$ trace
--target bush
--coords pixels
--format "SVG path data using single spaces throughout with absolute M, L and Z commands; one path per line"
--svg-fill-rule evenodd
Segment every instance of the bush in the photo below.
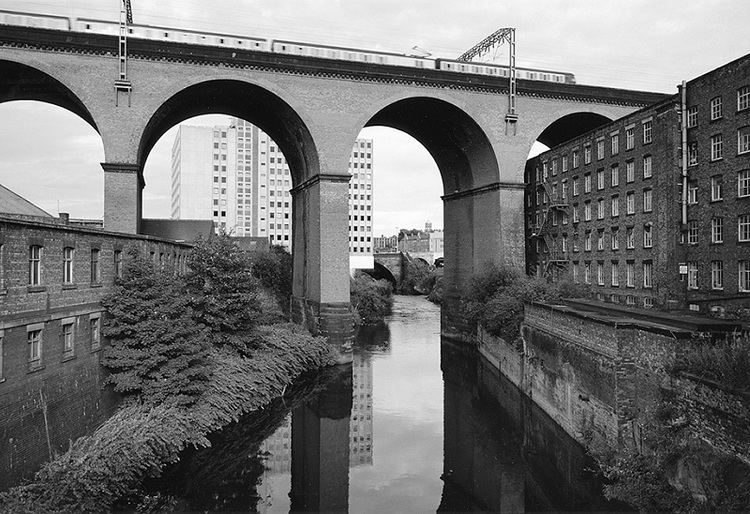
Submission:
M 683 371 L 718 382 L 733 389 L 746 392 L 750 391 L 750 334 L 743 337 L 737 336 L 729 336 L 725 341 L 717 343 L 704 341 L 695 342 L 689 350 L 678 358 L 673 370 L 675 372 Z
M 404 277 L 398 287 L 399 293 L 409 295 L 426 294 L 430 291 L 424 288 L 426 283 L 430 280 L 432 275 L 434 275 L 434 268 L 428 264 L 418 259 L 414 259 L 408 263 Z
M 387 315 L 391 313 L 393 302 L 393 296 L 391 284 L 386 279 L 375 280 L 367 274 L 360 272 L 356 272 L 350 283 L 351 303 L 355 312 L 363 324 L 373 324 L 383 320 Z
M 183 293 L 180 281 L 163 269 L 155 269 L 152 262 L 141 255 L 137 247 L 131 246 L 126 251 L 122 278 L 101 302 L 108 315 L 104 318 L 103 333 L 111 344 L 105 349 L 102 365 L 110 371 L 107 382 L 113 384 L 116 391 L 128 394 L 141 394 L 144 401 L 154 404 L 172 397 L 179 402 L 190 402 L 203 391 L 210 374 L 208 355 L 209 347 L 206 329 L 198 323 L 189 298 Z
M 438 304 L 442 304 L 443 298 L 443 277 L 437 277 L 428 295 L 428 300 L 434 303 Z
M 280 396 L 296 377 L 309 370 L 332 364 L 334 360 L 331 346 L 322 338 L 315 338 L 303 332 L 298 326 L 259 327 L 256 337 L 261 346 L 251 358 L 244 358 L 225 350 L 215 350 L 211 359 L 218 365 L 204 395 L 189 408 L 169 402 L 151 406 L 129 401 L 90 436 L 79 438 L 64 455 L 46 464 L 36 473 L 33 482 L 0 494 L 0 512 L 106 512 L 120 498 L 133 494 L 145 476 L 158 476 L 165 464 L 177 461 L 182 450 L 189 445 L 205 447 L 211 445 L 206 435 L 237 419 L 241 414 L 260 408 L 272 399 Z
M 750 476 L 746 465 L 731 457 L 721 454 L 694 436 L 684 410 L 671 392 L 663 391 L 664 395 L 655 410 L 644 417 L 643 436 L 641 452 L 631 447 L 616 452 L 610 448 L 598 448 L 591 451 L 597 461 L 601 472 L 607 481 L 603 489 L 606 497 L 626 502 L 641 512 L 747 511 L 750 506 Z
M 520 326 L 523 320 L 523 303 L 534 301 L 558 301 L 560 297 L 559 287 L 539 277 L 528 277 L 516 268 L 491 264 L 473 277 L 463 296 L 463 305 L 464 313 L 468 320 L 481 325 L 492 334 L 502 338 L 511 343 L 516 341 L 520 336 Z
M 272 291 L 276 297 L 280 305 L 285 312 L 288 312 L 289 300 L 292 294 L 292 282 L 293 264 L 292 255 L 282 246 L 276 245 L 271 247 L 270 252 L 256 252 L 251 256 L 252 264 L 252 275 L 259 280 L 262 286 Z
M 258 284 L 252 273 L 252 263 L 247 255 L 226 233 L 206 239 L 199 238 L 189 256 L 187 262 L 189 270 L 184 279 L 186 288 L 198 320 L 210 329 L 214 341 L 220 344 L 224 335 L 237 332 L 246 332 L 255 326 L 260 312 L 260 304 L 257 297 Z

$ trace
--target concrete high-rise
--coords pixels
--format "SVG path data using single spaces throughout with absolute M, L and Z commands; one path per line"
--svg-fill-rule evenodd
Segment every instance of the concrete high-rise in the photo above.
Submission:
M 284 246 L 291 250 L 292 241 L 291 228 L 292 220 L 291 175 L 285 157 L 274 141 L 259 128 L 243 120 L 235 118 L 226 126 L 205 127 L 180 125 L 172 150 L 171 219 L 213 219 L 217 231 L 222 230 L 236 236 L 267 237 L 270 243 Z M 351 153 L 349 167 L 352 178 L 350 183 L 349 244 L 352 268 L 369 268 L 373 267 L 372 200 L 373 140 L 357 139 Z

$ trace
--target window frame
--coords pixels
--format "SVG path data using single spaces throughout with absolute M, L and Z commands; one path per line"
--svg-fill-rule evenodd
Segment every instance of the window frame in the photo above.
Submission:
M 28 285 L 34 287 L 41 286 L 43 282 L 42 269 L 43 246 L 38 244 L 30 244 L 28 252 Z

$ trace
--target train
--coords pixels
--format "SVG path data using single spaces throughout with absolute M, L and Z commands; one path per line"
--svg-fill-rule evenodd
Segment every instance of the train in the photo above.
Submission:
M 423 69 L 434 69 L 455 73 L 504 77 L 510 76 L 508 66 L 485 63 L 469 62 L 440 58 L 433 59 L 421 56 L 307 43 L 302 42 L 205 32 L 148 25 L 130 24 L 128 28 L 128 36 L 133 38 L 225 47 L 303 56 L 418 68 Z M 116 22 L 84 18 L 78 18 L 0 10 L 0 24 L 89 33 L 119 35 L 120 25 Z M 569 84 L 575 84 L 575 77 L 572 73 L 528 68 L 517 68 L 516 77 L 520 79 Z

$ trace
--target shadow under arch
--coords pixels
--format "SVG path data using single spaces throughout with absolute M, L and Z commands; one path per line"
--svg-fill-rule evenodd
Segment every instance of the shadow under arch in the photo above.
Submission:
M 446 101 L 428 97 L 411 97 L 396 101 L 380 110 L 365 123 L 364 127 L 383 126 L 399 130 L 411 136 L 421 143 L 434 159 L 440 171 L 445 194 L 469 190 L 479 185 L 491 184 L 497 182 L 499 175 L 497 159 L 488 137 L 474 119 L 460 108 Z
M 551 148 L 571 139 L 575 138 L 613 120 L 601 114 L 590 112 L 579 112 L 566 115 L 558 119 L 552 123 L 538 136 L 537 141 Z
M 19 100 L 28 100 L 44 102 L 61 107 L 77 115 L 85 121 L 99 133 L 99 129 L 96 124 L 93 117 L 80 98 L 61 82 L 48 74 L 36 68 L 18 62 L 0 59 L 0 103 Z
M 397 286 L 397 281 L 392 272 L 384 265 L 376 261 L 375 260 L 373 270 L 361 270 L 376 280 L 384 279 L 391 283 L 394 288 Z
M 275 141 L 287 159 L 294 186 L 319 172 L 318 153 L 311 134 L 302 119 L 289 104 L 269 90 L 251 83 L 237 80 L 210 80 L 189 86 L 175 94 L 163 103 L 152 116 L 142 134 L 138 152 L 138 165 L 143 166 L 150 151 L 162 135 L 170 128 L 187 119 L 197 116 L 209 114 L 222 114 L 241 118 L 259 127 Z

